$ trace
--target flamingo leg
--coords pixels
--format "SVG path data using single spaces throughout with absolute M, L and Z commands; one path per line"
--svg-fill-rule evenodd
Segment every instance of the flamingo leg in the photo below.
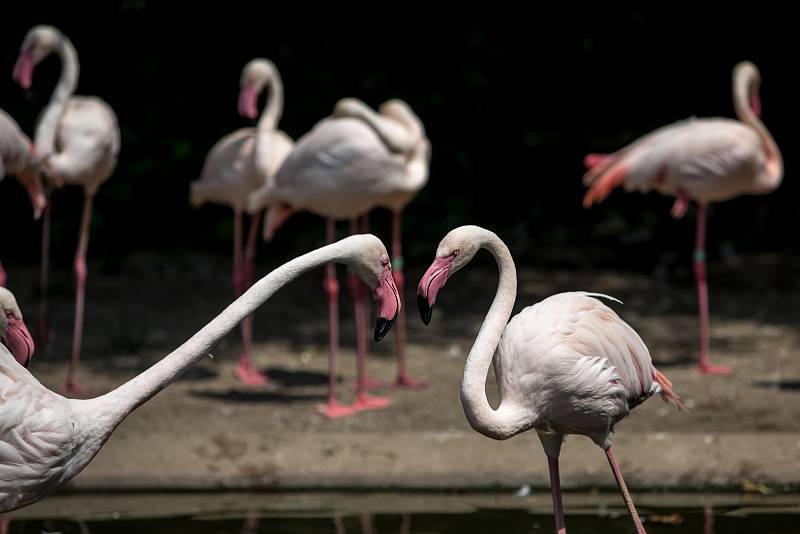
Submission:
M 40 278 L 40 296 L 37 323 L 37 341 L 42 347 L 46 345 L 49 335 L 48 297 L 49 279 L 49 263 L 50 235 L 52 208 L 52 195 L 48 195 L 43 217 L 42 230 L 41 253 Z
M 0 263 L 0 287 L 5 287 L 7 283 L 7 274 L 2 265 L 2 263 Z
M 731 373 L 731 368 L 726 366 L 711 364 L 710 359 L 709 320 L 708 292 L 706 274 L 705 243 L 707 212 L 707 205 L 699 203 L 697 217 L 696 238 L 693 262 L 694 273 L 697 287 L 699 318 L 700 354 L 698 368 L 702 374 L 726 375 Z
M 376 534 L 373 518 L 371 514 L 364 513 L 360 515 L 360 521 L 362 532 L 362 534 Z
M 328 298 L 329 306 L 329 328 L 330 334 L 329 357 L 329 376 L 328 399 L 326 404 L 317 406 L 317 411 L 330 418 L 335 418 L 352 415 L 355 411 L 350 407 L 339 404 L 336 399 L 336 383 L 337 377 L 336 373 L 339 342 L 339 313 L 338 309 L 339 291 L 339 285 L 336 274 L 336 265 L 332 262 L 326 265 L 326 272 L 323 284 Z M 335 221 L 329 218 L 326 223 L 327 235 L 327 241 L 330 245 L 336 240 Z
M 251 359 L 252 349 L 253 315 L 251 314 L 243 319 L 240 326 L 241 331 L 243 348 L 236 369 L 236 375 L 244 383 L 251 386 L 262 385 L 268 383 L 268 378 L 256 368 Z M 239 287 L 236 291 L 237 298 L 252 285 L 254 273 L 254 261 L 259 223 L 263 212 L 261 211 L 251 217 L 243 259 L 240 251 L 239 256 L 240 281 Z M 236 214 L 238 223 L 235 228 L 236 235 L 238 226 L 238 238 L 235 236 L 235 257 L 237 249 L 241 250 L 241 238 L 242 232 L 241 211 Z M 233 275 L 236 279 L 236 271 Z
M 393 242 L 392 247 L 392 274 L 401 302 L 401 308 L 397 318 L 396 333 L 397 376 L 392 385 L 396 387 L 419 389 L 426 387 L 426 382 L 411 378 L 407 372 L 405 355 L 406 339 L 406 317 L 404 295 L 404 278 L 403 274 L 404 260 L 402 253 L 402 212 L 393 212 L 392 227 Z
M 634 524 L 637 534 L 646 534 L 646 532 L 630 495 L 624 480 L 617 461 L 611 447 L 605 451 L 605 452 L 615 478 L 624 500 L 630 516 Z
M 64 388 L 64 394 L 70 396 L 84 396 L 89 392 L 77 383 L 76 376 L 81 351 L 85 298 L 85 289 L 87 274 L 86 259 L 93 206 L 93 194 L 86 193 L 84 200 L 79 239 L 73 266 L 76 285 L 76 299 L 72 351 L 68 367 L 66 382 Z
M 4 515 L 0 518 L 0 534 L 9 534 L 9 530 L 11 521 L 10 516 Z
M 552 457 L 548 456 L 548 462 L 554 513 L 555 519 L 556 534 L 566 534 L 566 530 L 562 502 L 558 457 Z
M 412 518 L 411 514 L 407 513 L 403 513 L 401 519 L 400 534 L 411 534 L 411 530 Z
M 367 343 L 368 321 L 367 288 L 355 274 L 350 273 L 348 277 L 348 283 L 354 304 L 354 308 L 356 328 L 356 348 L 357 368 L 356 399 L 352 406 L 355 411 L 380 409 L 390 405 L 390 400 L 386 397 L 370 397 L 368 391 L 370 386 L 367 369 L 368 348 Z M 368 216 L 363 216 L 359 224 L 358 218 L 351 221 L 351 233 L 354 234 L 360 231 L 364 232 L 368 231 Z

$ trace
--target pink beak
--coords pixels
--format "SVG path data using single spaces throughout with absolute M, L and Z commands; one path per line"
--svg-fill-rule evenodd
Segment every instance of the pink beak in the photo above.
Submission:
M 588 154 L 584 157 L 584 165 L 586 169 L 590 169 L 603 162 L 608 156 L 605 154 L 599 154 L 594 153 Z
M 391 269 L 387 268 L 383 273 L 376 288 L 373 291 L 373 297 L 377 304 L 377 317 L 374 335 L 375 342 L 381 340 L 394 325 L 401 307 L 399 294 L 392 276 Z
M 241 89 L 238 102 L 238 108 L 240 115 L 252 119 L 257 118 L 258 114 L 257 104 L 258 92 L 252 83 L 248 83 L 243 87 Z
M 15 64 L 13 72 L 13 79 L 24 89 L 29 89 L 32 84 L 32 76 L 34 67 L 32 54 L 30 50 L 22 50 Z
M 451 267 L 454 260 L 454 256 L 447 256 L 449 257 L 436 258 L 421 279 L 418 288 L 418 295 L 417 299 L 420 316 L 423 322 L 428 325 L 431 319 L 433 307 L 439 290 L 443 288 L 450 274 Z
M 34 342 L 23 320 L 17 318 L 12 315 L 8 315 L 8 324 L 5 338 L 3 342 L 18 362 L 25 367 L 27 367 L 34 352 Z
M 761 117 L 762 112 L 760 98 L 757 93 L 751 96 L 751 107 L 754 113 L 757 117 Z

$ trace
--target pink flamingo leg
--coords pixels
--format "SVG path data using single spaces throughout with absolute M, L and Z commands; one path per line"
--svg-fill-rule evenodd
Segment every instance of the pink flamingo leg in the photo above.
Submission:
M 9 530 L 11 521 L 10 517 L 6 515 L 0 517 L 0 534 L 9 534 Z
M 235 235 L 238 227 L 238 237 L 235 236 L 235 245 L 234 255 L 236 259 L 236 250 L 239 249 L 239 286 L 236 290 L 236 296 L 239 296 L 252 285 L 254 273 L 254 261 L 259 223 L 263 212 L 252 215 L 243 262 L 241 256 L 240 242 L 242 230 L 241 213 L 237 212 L 236 217 L 238 222 L 235 226 Z M 265 385 L 268 381 L 267 376 L 259 371 L 251 361 L 252 348 L 253 315 L 248 315 L 240 324 L 243 348 L 236 369 L 236 375 L 244 383 L 251 386 Z M 234 266 L 234 278 L 238 277 Z
M 697 288 L 699 313 L 700 349 L 700 355 L 698 369 L 702 374 L 726 375 L 731 373 L 731 368 L 726 366 L 710 364 L 709 318 L 708 299 L 708 293 L 706 275 L 705 246 L 706 221 L 707 217 L 707 204 L 698 204 L 696 239 L 693 264 Z
M 50 235 L 52 208 L 52 195 L 48 195 L 47 202 L 45 207 L 42 228 L 41 256 L 40 275 L 40 296 L 37 323 L 37 343 L 44 347 L 47 342 L 49 335 L 48 297 L 49 285 L 49 263 Z
M 93 194 L 86 193 L 84 202 L 78 246 L 74 260 L 74 271 L 76 286 L 76 299 L 72 351 L 69 363 L 66 382 L 64 388 L 64 394 L 68 396 L 85 396 L 89 392 L 75 380 L 81 352 L 85 297 L 85 288 L 87 276 L 86 256 L 87 252 L 93 205 Z
M 339 343 L 338 301 L 340 289 L 336 274 L 336 266 L 333 262 L 326 264 L 326 273 L 323 285 L 328 296 L 329 308 L 329 326 L 330 336 L 329 359 L 329 378 L 328 399 L 326 404 L 317 406 L 317 411 L 330 418 L 335 418 L 353 415 L 354 411 L 351 407 L 340 405 L 336 399 L 336 372 Z M 332 243 L 336 240 L 335 229 L 335 223 L 333 219 L 327 219 L 327 242 Z
M 621 492 L 630 516 L 634 524 L 637 534 L 646 534 L 645 530 L 628 490 L 623 478 L 618 464 L 614 454 L 611 448 L 608 448 L 605 452 L 617 483 Z
M 0 287 L 5 287 L 7 282 L 7 274 L 2 265 L 2 263 L 0 263 Z
M 360 521 L 362 532 L 362 534 L 376 534 L 376 531 L 372 515 L 364 513 L 360 515 Z
M 548 463 L 550 475 L 551 489 L 552 496 L 556 530 L 557 534 L 566 534 L 565 521 L 563 511 L 560 483 L 559 466 L 558 457 L 552 458 L 548 456 Z
M 397 376 L 392 385 L 396 387 L 401 387 L 415 389 L 420 389 L 427 386 L 426 382 L 411 378 L 407 372 L 405 356 L 406 336 L 406 317 L 404 295 L 404 278 L 403 274 L 404 260 L 402 254 L 402 212 L 393 212 L 392 229 L 393 238 L 392 265 L 393 270 L 392 274 L 400 297 L 401 307 L 397 320 L 396 331 Z
M 356 331 L 356 348 L 357 368 L 356 399 L 352 406 L 355 411 L 380 409 L 390 405 L 390 400 L 386 397 L 371 397 L 368 393 L 369 387 L 367 367 L 367 356 L 368 308 L 367 301 L 368 295 L 365 284 L 353 274 L 348 277 L 349 286 L 354 304 Z M 361 232 L 368 232 L 368 217 L 364 216 L 361 220 Z M 359 229 L 358 221 L 354 219 L 351 223 L 351 233 L 355 234 Z

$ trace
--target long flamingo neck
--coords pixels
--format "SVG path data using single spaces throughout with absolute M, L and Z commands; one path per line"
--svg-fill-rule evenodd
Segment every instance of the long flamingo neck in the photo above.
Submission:
M 276 69 L 271 69 L 269 78 L 265 85 L 270 91 L 265 109 L 260 118 L 257 126 L 259 131 L 271 131 L 275 129 L 282 115 L 284 102 L 283 101 L 283 87 L 281 78 Z
M 465 414 L 470 424 L 476 431 L 495 439 L 507 439 L 529 427 L 530 415 L 525 413 L 517 406 L 502 398 L 498 409 L 494 410 L 489 404 L 485 387 L 486 378 L 495 352 L 512 312 L 516 294 L 516 273 L 514 263 L 508 248 L 495 234 L 487 231 L 480 238 L 480 248 L 487 249 L 494 257 L 499 267 L 499 283 L 495 297 L 466 361 L 461 387 L 461 399 Z
M 734 106 L 737 117 L 744 123 L 754 129 L 762 140 L 767 161 L 768 171 L 772 179 L 776 181 L 782 177 L 783 171 L 783 162 L 781 153 L 771 134 L 752 107 L 751 95 L 755 94 L 755 86 L 758 82 L 756 73 L 748 69 L 744 69 L 736 72 L 734 79 Z
M 98 420 L 99 432 L 107 437 L 128 414 L 180 377 L 188 367 L 210 354 L 210 350 L 217 342 L 266 301 L 279 289 L 307 271 L 331 261 L 345 262 L 352 256 L 341 241 L 321 248 L 294 259 L 279 267 L 257 282 L 205 326 L 174 351 L 142 373 L 106 395 L 87 401 L 75 401 L 86 403 L 88 411 Z
M 40 155 L 44 157 L 49 156 L 54 150 L 56 133 L 60 120 L 63 115 L 68 101 L 76 89 L 80 70 L 77 52 L 69 39 L 65 35 L 55 49 L 55 53 L 61 58 L 62 68 L 59 80 L 37 126 L 35 134 L 35 146 Z

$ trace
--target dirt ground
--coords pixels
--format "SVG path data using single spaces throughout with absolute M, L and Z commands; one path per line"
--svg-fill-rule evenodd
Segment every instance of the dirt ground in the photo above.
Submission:
M 423 325 L 416 314 L 414 292 L 424 265 L 407 269 L 408 359 L 412 375 L 430 382 L 424 391 L 383 390 L 393 401 L 389 409 L 331 421 L 315 413 L 314 406 L 325 398 L 327 363 L 327 309 L 321 285 L 322 271 L 311 273 L 281 291 L 256 314 L 256 360 L 274 379 L 268 387 L 248 388 L 236 382 L 232 371 L 240 344 L 235 332 L 213 351 L 215 358 L 203 361 L 123 424 L 116 433 L 156 433 L 176 428 L 181 421 L 201 421 L 225 431 L 257 427 L 297 431 L 345 432 L 469 430 L 457 395 L 464 360 L 496 288 L 496 270 L 486 260 L 455 275 L 441 295 L 430 328 Z M 683 414 L 652 398 L 618 426 L 618 432 L 637 431 L 697 432 L 800 431 L 800 328 L 800 295 L 792 275 L 798 262 L 775 256 L 761 256 L 738 261 L 710 265 L 712 353 L 715 361 L 732 366 L 736 372 L 730 377 L 702 377 L 693 368 L 697 342 L 694 289 L 689 269 L 645 274 L 581 270 L 543 270 L 520 268 L 517 310 L 559 291 L 582 289 L 610 294 L 625 302 L 614 307 L 644 338 L 658 367 L 669 377 L 692 411 Z M 231 296 L 227 259 L 202 255 L 160 256 L 141 254 L 113 264 L 90 260 L 85 347 L 80 378 L 98 394 L 114 387 L 167 354 L 222 309 Z M 40 347 L 30 370 L 52 389 L 61 385 L 70 341 L 72 314 L 72 281 L 67 266 L 55 266 L 51 280 L 52 337 L 48 347 Z M 353 396 L 354 340 L 350 301 L 344 289 L 342 301 L 340 400 L 348 403 Z M 31 329 L 36 323 L 36 268 L 9 268 L 10 287 L 16 291 Z M 394 371 L 394 334 L 390 333 L 381 343 L 371 345 L 370 374 L 379 380 L 392 379 Z

